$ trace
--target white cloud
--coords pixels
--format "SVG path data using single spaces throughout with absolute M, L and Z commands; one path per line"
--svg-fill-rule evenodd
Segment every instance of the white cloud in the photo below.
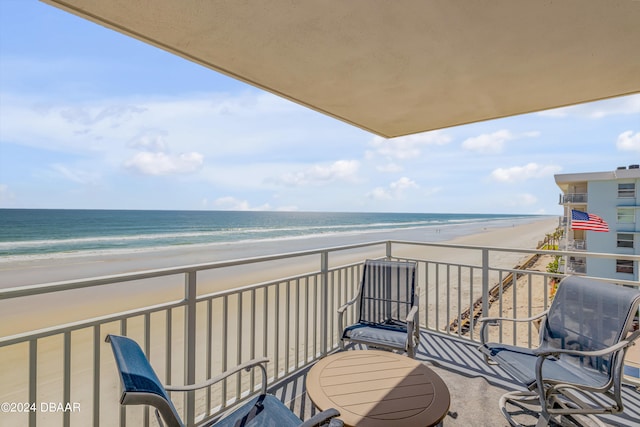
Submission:
M 640 132 L 633 133 L 633 131 L 626 131 L 619 135 L 617 139 L 616 146 L 618 150 L 623 151 L 636 151 L 640 152 Z
M 343 181 L 355 181 L 360 164 L 357 160 L 339 160 L 327 165 L 315 165 L 304 171 L 284 174 L 277 178 L 269 180 L 276 183 L 291 186 L 297 186 L 310 184 L 315 185 L 319 185 L 338 180 Z
M 507 130 L 500 130 L 490 134 L 483 134 L 476 137 L 468 138 L 462 143 L 462 147 L 467 150 L 487 154 L 494 154 L 501 153 L 506 142 L 515 138 L 511 132 Z
M 137 148 L 153 152 L 166 151 L 166 144 L 183 146 L 182 151 L 195 151 L 207 155 L 245 155 L 268 152 L 274 147 L 281 147 L 287 144 L 299 144 L 302 130 L 312 133 L 306 140 L 315 141 L 312 126 L 301 119 L 313 115 L 309 111 L 274 95 L 251 91 L 236 94 L 210 93 L 169 97 L 142 97 L 135 95 L 119 98 L 105 97 L 82 103 L 36 96 L 4 93 L 0 133 L 5 141 L 61 152 L 84 153 L 90 151 L 107 153 L 113 157 L 123 156 L 126 148 Z M 297 120 L 298 126 L 290 125 Z
M 555 165 L 540 165 L 536 163 L 529 163 L 524 166 L 516 166 L 508 168 L 498 168 L 492 171 L 491 178 L 497 181 L 505 182 L 522 181 L 530 179 L 543 178 L 550 176 L 561 171 L 562 167 Z
M 143 174 L 150 175 L 186 174 L 191 173 L 199 169 L 203 163 L 203 156 L 197 152 L 184 153 L 177 155 L 173 155 L 162 152 L 153 152 L 143 151 L 136 154 L 124 164 L 126 168 Z
M 595 119 L 600 119 L 609 116 L 617 115 L 640 114 L 640 95 L 635 95 L 626 97 L 608 100 L 601 103 L 587 104 L 580 106 L 588 112 L 588 117 Z
M 103 123 L 109 126 L 116 127 L 122 123 L 130 120 L 141 113 L 145 112 L 146 108 L 132 105 L 120 104 L 122 105 L 115 104 L 104 106 L 72 106 L 64 107 L 58 111 L 61 118 L 74 125 L 89 126 L 94 126 Z
M 227 196 L 216 199 L 213 203 L 214 207 L 218 209 L 225 210 L 235 210 L 240 211 L 257 210 L 261 211 L 266 210 L 271 210 L 269 204 L 265 204 L 261 206 L 251 207 L 249 202 L 246 200 L 241 200 L 231 196 Z
M 402 177 L 397 181 L 393 182 L 390 184 L 390 188 L 395 191 L 402 191 L 409 188 L 418 188 L 418 185 L 412 180 L 406 177 Z
M 145 151 L 158 152 L 162 152 L 167 151 L 168 147 L 167 148 L 166 137 L 167 132 L 160 131 L 156 132 L 146 132 L 136 137 L 129 142 L 128 147 L 142 149 Z
M 368 198 L 369 197 L 376 200 L 391 200 L 393 197 L 390 192 L 389 189 L 381 187 L 377 187 L 368 193 Z
M 398 180 L 390 183 L 387 187 L 377 187 L 370 192 L 369 192 L 367 196 L 376 200 L 389 200 L 400 199 L 407 190 L 419 188 L 418 184 L 414 181 L 407 177 L 403 177 Z
M 561 118 L 572 117 L 580 117 L 590 119 L 601 119 L 608 116 L 621 115 L 640 114 L 640 95 L 632 95 L 623 97 L 608 99 L 597 102 L 588 103 L 548 110 L 537 113 L 539 115 L 545 117 Z
M 519 134 L 512 134 L 509 130 L 503 129 L 493 133 L 480 135 L 475 137 L 467 138 L 462 144 L 463 149 L 483 154 L 498 154 L 502 152 L 506 142 L 519 139 L 528 138 L 535 138 L 540 136 L 541 132 L 537 131 L 530 131 Z
M 401 160 L 413 158 L 420 156 L 422 147 L 437 145 L 445 145 L 451 142 L 452 138 L 447 134 L 441 131 L 432 131 L 419 134 L 387 139 L 377 136 L 371 141 L 370 145 L 374 147 L 375 151 L 380 155 Z

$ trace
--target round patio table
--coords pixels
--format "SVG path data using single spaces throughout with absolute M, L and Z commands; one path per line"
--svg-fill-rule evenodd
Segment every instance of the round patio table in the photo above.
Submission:
M 307 375 L 306 386 L 309 397 L 320 410 L 335 408 L 341 413 L 340 418 L 347 426 L 372 427 L 434 426 L 441 422 L 449 410 L 450 396 L 447 386 L 437 374 L 422 363 L 403 355 L 377 350 L 355 350 L 335 353 L 322 359 L 311 368 Z

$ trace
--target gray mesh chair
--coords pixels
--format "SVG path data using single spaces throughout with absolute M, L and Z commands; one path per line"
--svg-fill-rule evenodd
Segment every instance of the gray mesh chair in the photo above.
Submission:
M 414 358 L 420 337 L 418 317 L 418 291 L 415 285 L 415 276 L 416 264 L 412 262 L 407 262 L 383 260 L 365 260 L 362 281 L 355 297 L 338 309 L 338 323 L 341 335 L 340 347 L 344 348 L 345 340 L 385 349 L 406 351 L 407 355 Z M 359 302 L 357 324 L 345 327 L 345 312 L 347 307 Z
M 252 360 L 227 371 L 201 384 L 182 386 L 163 386 L 154 371 L 139 345 L 133 340 L 123 336 L 109 335 L 105 338 L 111 345 L 120 376 L 122 387 L 121 405 L 150 405 L 156 408 L 155 415 L 160 426 L 185 427 L 167 392 L 172 391 L 187 391 L 205 388 L 241 371 L 259 367 L 262 371 L 262 389 L 259 395 L 212 424 L 207 424 L 212 427 L 313 427 L 327 424 L 338 427 L 344 424 L 336 418 L 340 413 L 334 409 L 328 409 L 303 422 L 276 397 L 266 393 L 266 358 Z
M 534 403 L 541 406 L 537 427 L 548 425 L 552 416 L 587 416 L 598 425 L 603 425 L 594 414 L 615 414 L 623 411 L 621 392 L 624 356 L 628 347 L 640 336 L 640 331 L 632 331 L 634 317 L 638 315 L 640 300 L 640 290 L 578 276 L 569 276 L 562 281 L 549 309 L 537 316 L 522 321 L 544 318 L 540 326 L 540 344 L 538 348 L 532 349 L 497 343 L 487 342 L 487 325 L 496 325 L 505 320 L 518 320 L 501 318 L 488 318 L 478 319 L 482 322 L 480 351 L 484 354 L 487 362 L 498 365 L 528 388 L 528 391 L 516 391 L 505 394 L 500 401 L 500 409 L 512 425 L 517 425 L 507 409 L 507 403 L 514 403 L 521 407 Z

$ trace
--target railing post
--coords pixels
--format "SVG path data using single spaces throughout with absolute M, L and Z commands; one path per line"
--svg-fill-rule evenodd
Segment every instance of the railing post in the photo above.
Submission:
M 392 255 L 392 245 L 391 241 L 386 241 L 386 257 L 387 259 L 391 259 Z
M 321 276 L 321 287 L 322 297 L 320 307 L 321 305 L 321 353 L 323 358 L 327 354 L 328 350 L 328 306 L 329 308 L 328 299 L 328 285 L 329 287 L 328 278 L 328 252 L 324 250 L 321 254 L 321 264 L 320 268 Z
M 186 273 L 185 280 L 185 344 L 184 348 L 185 354 L 184 358 L 185 362 L 185 384 L 194 384 L 196 379 L 195 365 L 196 363 L 196 298 L 197 294 L 196 283 L 196 271 L 191 271 Z M 195 423 L 195 391 L 188 391 L 185 395 L 185 424 L 192 427 Z
M 489 251 L 487 248 L 483 248 L 482 251 L 482 316 L 486 318 L 489 314 Z
M 29 402 L 36 402 L 37 398 L 37 365 L 38 367 L 37 358 L 38 352 L 37 348 L 37 344 L 38 344 L 36 339 L 29 340 Z M 35 427 L 37 422 L 37 411 L 29 411 L 29 427 Z

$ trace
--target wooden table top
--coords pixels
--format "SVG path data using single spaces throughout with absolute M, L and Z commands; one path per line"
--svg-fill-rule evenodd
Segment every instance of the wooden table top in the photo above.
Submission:
M 355 350 L 335 353 L 322 359 L 313 366 L 307 374 L 306 387 L 310 398 L 320 410 L 335 408 L 341 413 L 340 418 L 347 426 L 372 427 L 432 426 L 439 423 L 448 412 L 450 404 L 450 394 L 444 381 L 433 371 L 423 364 L 406 356 L 380 350 Z

